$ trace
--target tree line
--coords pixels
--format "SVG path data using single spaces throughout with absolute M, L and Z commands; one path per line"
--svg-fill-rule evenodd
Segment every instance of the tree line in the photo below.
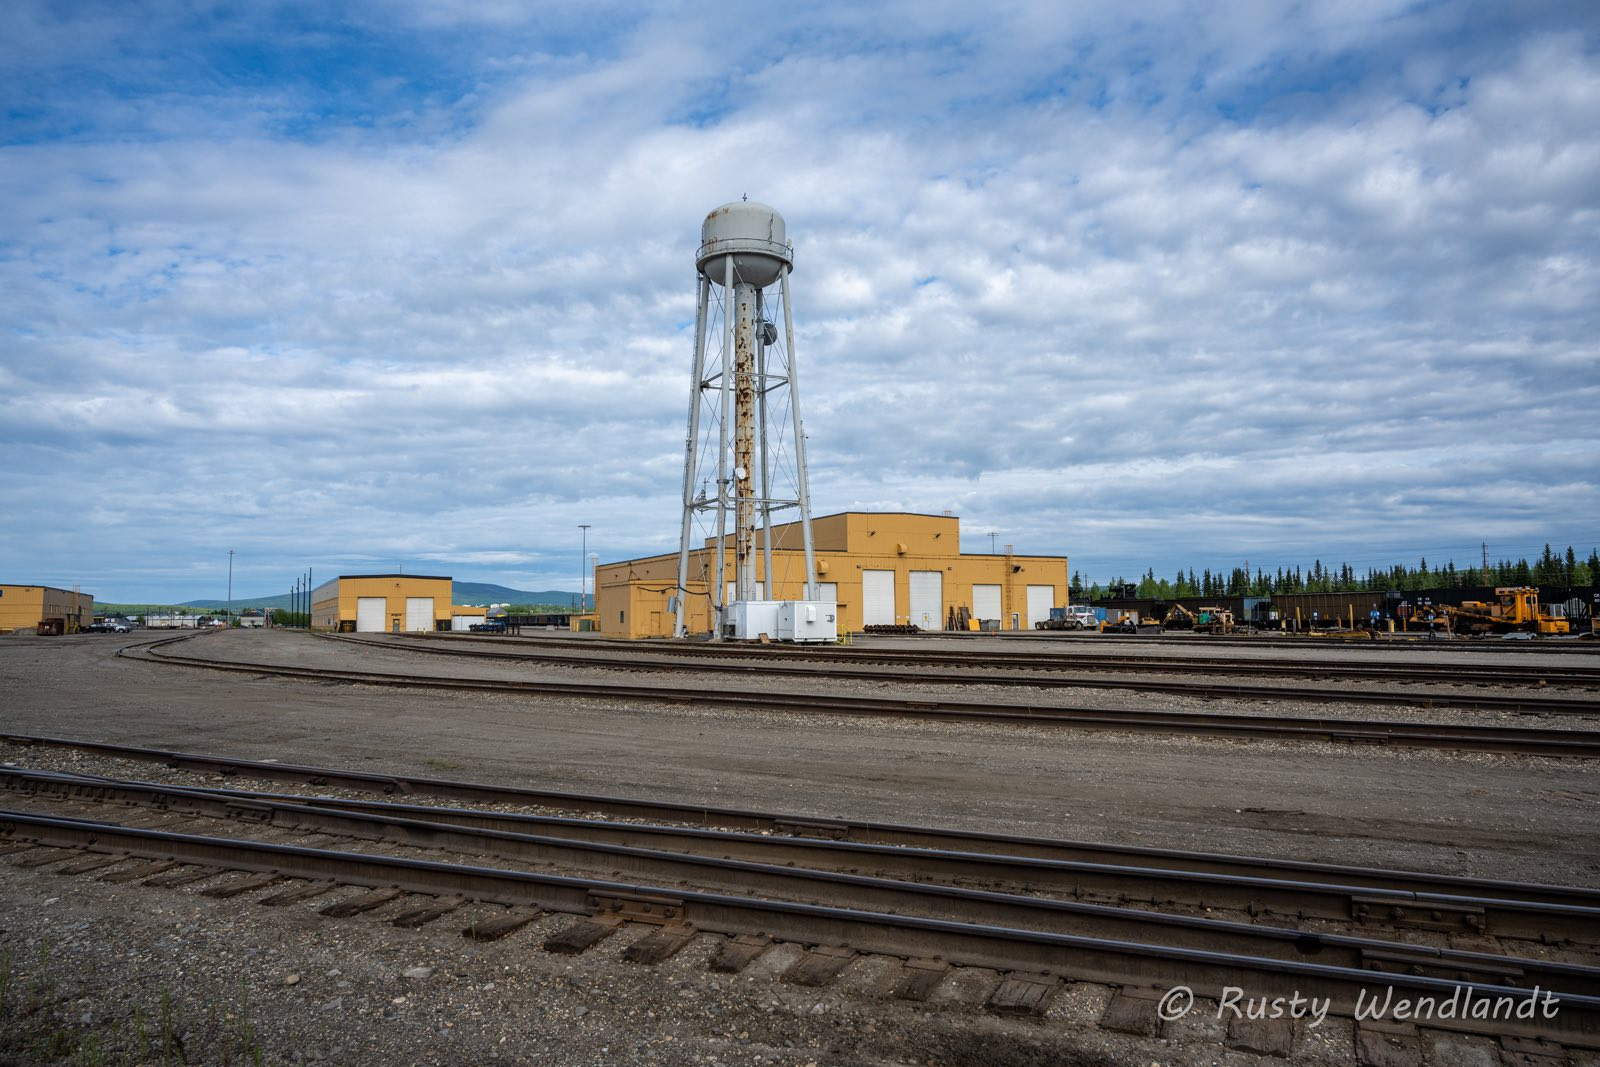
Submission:
M 1539 558 L 1531 563 L 1525 558 L 1495 561 L 1486 570 L 1480 566 L 1458 568 L 1452 560 L 1441 566 L 1430 565 L 1424 556 L 1414 568 L 1400 563 L 1388 568 L 1370 568 L 1360 574 L 1347 563 L 1331 568 L 1316 559 L 1309 569 L 1280 567 L 1271 572 L 1258 568 L 1252 573 L 1242 566 L 1228 570 L 1204 568 L 1198 575 L 1193 568 L 1179 569 L 1173 578 L 1157 577 L 1151 567 L 1134 583 L 1118 575 L 1106 587 L 1097 581 L 1085 586 L 1081 571 L 1072 574 L 1071 589 L 1074 599 L 1099 599 L 1113 588 L 1134 584 L 1140 599 L 1172 599 L 1185 597 L 1270 596 L 1277 594 L 1403 591 L 1492 586 L 1591 586 L 1600 583 L 1600 550 L 1592 549 L 1586 559 L 1580 559 L 1571 545 L 1558 554 L 1548 542 Z

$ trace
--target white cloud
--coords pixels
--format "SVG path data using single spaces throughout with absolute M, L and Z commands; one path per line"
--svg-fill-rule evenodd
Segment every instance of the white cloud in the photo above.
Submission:
M 612 9 L 592 25 L 580 9 L 416 4 L 390 24 L 359 10 L 342 29 L 290 4 L 302 27 L 263 51 L 306 49 L 311 76 L 264 68 L 174 85 L 173 55 L 201 54 L 244 29 L 159 5 L 144 37 L 108 13 L 66 24 L 24 4 L 7 26 L 31 43 L 30 67 L 80 114 L 28 98 L 0 155 L 0 318 L 0 442 L 13 472 L 0 482 L 0 567 L 15 580 L 97 583 L 99 596 L 181 595 L 237 546 L 236 580 L 278 587 L 304 565 L 421 558 L 543 586 L 569 584 L 577 522 L 606 559 L 660 552 L 675 543 L 699 218 L 744 192 L 782 209 L 797 247 L 795 309 L 817 507 L 954 508 L 978 537 L 994 528 L 1024 551 L 1068 551 L 1092 576 L 1250 558 L 1408 558 L 1421 546 L 1592 541 L 1600 500 L 1590 468 L 1600 376 L 1594 333 L 1600 214 L 1600 62 L 1556 4 L 1514 17 L 1391 4 L 1298 8 L 1245 4 L 1155 9 L 1137 25 L 1096 5 L 1010 4 L 978 18 L 968 5 L 910 5 L 899 19 L 848 8 L 777 12 L 731 41 L 706 9 Z M 90 503 L 67 532 L 46 520 L 63 492 Z M 369 83 L 316 67 L 338 48 Z M 127 62 L 119 82 L 89 74 L 114 54 Z M 381 38 L 386 68 L 363 49 Z

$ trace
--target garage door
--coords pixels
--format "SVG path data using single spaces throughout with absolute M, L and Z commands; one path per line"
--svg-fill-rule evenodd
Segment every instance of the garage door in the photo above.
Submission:
M 976 584 L 972 588 L 972 606 L 973 616 L 980 620 L 1000 620 L 1002 616 L 1001 586 L 997 584 L 990 585 Z
M 386 597 L 359 597 L 357 604 L 357 632 L 384 632 L 386 627 L 387 601 Z
M 939 630 L 943 628 L 944 620 L 942 601 L 942 571 L 910 571 L 909 576 L 910 622 L 923 630 Z
M 1054 585 L 1028 585 L 1027 590 L 1027 617 L 1024 628 L 1032 628 L 1035 623 L 1049 618 L 1049 609 L 1055 606 Z
M 472 625 L 485 623 L 486 615 L 453 615 L 452 620 L 452 631 L 469 631 Z
M 728 581 L 725 586 L 725 604 L 731 604 L 735 602 L 736 581 Z M 754 600 L 765 601 L 765 582 L 756 582 Z
M 891 625 L 895 623 L 894 570 L 863 570 L 862 575 L 862 611 L 863 625 Z
M 434 630 L 434 599 L 430 597 L 407 597 L 406 602 L 405 631 L 409 632 L 430 631 Z

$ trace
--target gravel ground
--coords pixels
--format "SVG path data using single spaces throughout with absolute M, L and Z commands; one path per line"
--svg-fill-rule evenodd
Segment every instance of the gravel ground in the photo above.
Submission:
M 169 668 L 113 658 L 128 638 L 0 638 L 0 701 L 5 729 L 240 756 L 805 813 L 1592 885 L 1599 885 L 1600 769 L 1586 762 L 1107 734 L 807 715 L 305 683 Z M 201 896 L 197 886 L 163 890 L 61 875 L 0 858 L 0 1062 L 171 1063 L 180 1040 L 188 1063 L 342 1063 L 1207 1064 L 1284 1063 L 1228 1047 L 1209 1004 L 1155 1036 L 1131 1037 L 1096 1025 L 1112 991 L 1091 983 L 1066 984 L 1041 1020 L 998 1017 L 982 1007 L 998 975 L 962 970 L 924 1006 L 887 997 L 893 961 L 860 957 L 822 991 L 778 979 L 799 949 L 779 945 L 737 977 L 707 971 L 716 938 L 704 934 L 663 965 L 643 968 L 620 959 L 637 930 L 626 929 L 579 957 L 552 956 L 537 945 L 568 919 L 546 916 L 502 941 L 479 945 L 460 936 L 466 911 L 414 932 L 381 921 L 398 906 L 346 921 L 315 915 L 328 898 L 280 909 Z M 290 661 L 334 645 L 287 634 L 230 632 L 201 639 L 208 647 Z M 1294 1062 L 1353 1063 L 1351 1024 L 1330 1018 L 1320 1029 L 1301 1028 Z M 1420 1047 L 1429 1063 L 1497 1063 L 1493 1041 L 1423 1032 Z

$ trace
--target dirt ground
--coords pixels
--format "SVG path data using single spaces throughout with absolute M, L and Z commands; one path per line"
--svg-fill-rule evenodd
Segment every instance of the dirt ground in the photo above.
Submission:
M 117 646 L 151 638 L 135 636 L 0 637 L 0 729 L 255 758 L 830 816 L 1600 886 L 1600 768 L 1594 762 L 966 725 L 322 684 L 158 666 L 115 657 Z M 1220 1022 L 1199 1011 L 1155 1037 L 1131 1038 L 1093 1025 L 1110 991 L 1088 984 L 1068 985 L 1042 1020 L 1000 1019 L 983 1011 L 985 975 L 962 975 L 925 1006 L 884 997 L 878 960 L 860 960 L 823 993 L 777 982 L 781 949 L 738 977 L 709 974 L 710 935 L 656 969 L 621 963 L 625 934 L 576 959 L 542 954 L 538 928 L 490 946 L 473 945 L 442 926 L 407 933 L 378 922 L 321 920 L 310 907 L 269 914 L 249 903 L 58 876 L 0 860 L 1 1062 L 163 1062 L 157 1038 L 188 1035 L 192 1062 L 478 1063 L 1175 1064 L 1282 1062 L 1225 1047 Z M 361 662 L 369 653 L 292 633 L 237 631 L 205 636 L 190 646 L 277 662 Z M 1317 1031 L 1301 1030 L 1296 1062 L 1353 1063 L 1349 1024 L 1331 1020 Z M 1482 1039 L 1426 1036 L 1422 1048 L 1430 1062 L 1497 1062 L 1495 1047 Z M 441 658 L 384 653 L 385 662 L 414 657 L 422 674 L 449 670 Z M 24 989 L 47 988 L 46 1007 L 19 1013 Z M 146 1059 L 115 1057 L 134 1047 L 143 1025 Z

